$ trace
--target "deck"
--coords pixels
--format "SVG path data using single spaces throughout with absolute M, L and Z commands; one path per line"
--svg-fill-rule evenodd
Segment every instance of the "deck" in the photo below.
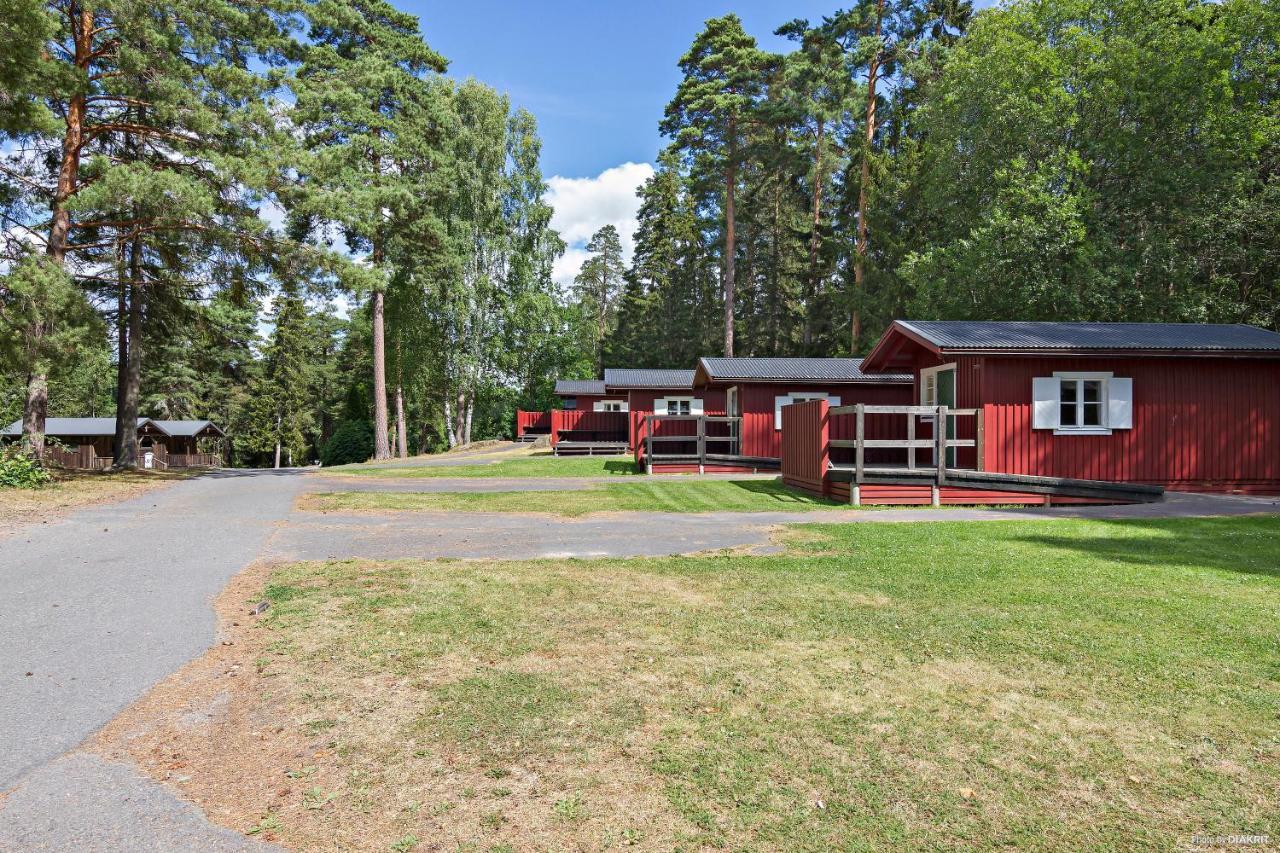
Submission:
M 848 501 L 856 507 L 864 502 L 879 503 L 1045 503 L 1059 502 L 1144 503 L 1162 500 L 1164 491 L 1161 487 L 1137 483 L 985 471 L 983 410 L 951 408 L 946 406 L 884 406 L 862 405 L 830 407 L 822 401 L 786 406 L 783 411 L 784 450 L 783 479 L 794 487 Z
M 555 444 L 554 451 L 555 455 L 611 455 L 626 454 L 631 450 L 628 441 L 600 440 L 588 440 L 561 440 Z

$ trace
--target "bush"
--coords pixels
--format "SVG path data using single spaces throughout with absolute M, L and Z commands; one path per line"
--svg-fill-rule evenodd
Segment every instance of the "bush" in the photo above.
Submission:
M 0 450 L 0 487 L 36 489 L 51 481 L 50 474 L 17 444 Z
M 321 448 L 320 457 L 323 466 L 332 466 L 366 461 L 372 457 L 374 452 L 374 428 L 368 421 L 347 421 L 340 424 L 333 435 Z

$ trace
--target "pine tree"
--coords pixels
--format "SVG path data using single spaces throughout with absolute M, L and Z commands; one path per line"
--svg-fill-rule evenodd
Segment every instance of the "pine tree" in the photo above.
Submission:
M 745 32 L 736 14 L 708 20 L 688 52 L 679 60 L 683 77 L 659 127 L 690 160 L 720 176 L 724 230 L 723 279 L 724 318 L 724 354 L 734 355 L 734 318 L 737 211 L 736 196 L 744 153 L 744 136 L 761 89 L 768 58 Z
M 432 83 L 431 74 L 445 71 L 447 62 L 423 42 L 417 19 L 380 0 L 318 0 L 305 7 L 311 27 L 310 47 L 296 78 L 296 103 L 291 117 L 304 136 L 304 149 L 298 165 L 298 189 L 288 200 L 295 222 L 311 225 L 334 224 L 352 249 L 367 253 L 370 276 L 356 288 L 368 289 L 372 318 L 375 458 L 390 457 L 386 363 L 385 298 L 387 286 L 400 276 L 389 260 L 390 245 L 398 232 L 432 223 L 429 206 L 441 189 L 434 183 L 439 171 L 432 155 L 442 152 L 441 127 L 444 122 L 442 88 Z M 428 251 L 432 241 L 422 241 L 418 251 Z
M 616 325 L 619 299 L 623 284 L 624 268 L 621 243 L 615 226 L 607 224 L 594 233 L 586 248 L 588 256 L 574 282 L 574 293 L 591 319 L 593 332 L 591 345 L 596 354 L 597 375 L 603 370 L 604 340 Z

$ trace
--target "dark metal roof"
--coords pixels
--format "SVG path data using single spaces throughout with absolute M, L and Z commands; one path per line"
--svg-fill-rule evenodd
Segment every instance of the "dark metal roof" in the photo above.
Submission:
M 114 436 L 116 421 L 115 417 L 93 417 L 89 418 L 46 418 L 45 434 L 53 436 L 65 435 L 70 436 Z M 20 436 L 22 432 L 22 421 L 18 420 L 8 426 L 2 434 L 6 436 Z M 138 418 L 138 426 L 142 428 L 147 422 L 156 423 L 147 418 Z
M 858 358 L 702 358 L 698 373 L 708 381 L 748 380 L 772 382 L 790 381 L 797 382 L 804 381 L 826 383 L 908 383 L 914 381 L 911 373 L 864 373 L 861 368 L 863 359 Z
M 115 417 L 96 417 L 92 418 L 46 418 L 45 434 L 53 436 L 115 436 Z M 209 420 L 159 420 L 148 418 L 139 418 L 137 422 L 139 429 L 149 424 L 170 437 L 188 437 L 198 435 L 206 431 L 210 431 L 220 436 L 225 433 Z M 22 422 L 18 420 L 8 426 L 0 435 L 15 437 L 22 435 Z
M 152 420 L 152 423 L 156 424 L 168 434 L 174 437 L 189 437 L 196 436 L 204 432 L 213 432 L 220 436 L 224 435 L 223 431 L 209 420 Z
M 944 350 L 1155 350 L 1178 351 L 1280 351 L 1280 334 L 1252 326 L 1237 324 L 1110 323 L 1062 322 L 940 321 L 898 321 L 900 326 Z
M 600 395 L 605 393 L 605 383 L 600 380 L 557 380 L 555 387 L 555 394 L 562 396 L 585 395 Z
M 604 371 L 604 384 L 609 388 L 627 389 L 638 388 L 669 389 L 692 389 L 695 371 L 679 369 L 637 369 L 611 368 Z

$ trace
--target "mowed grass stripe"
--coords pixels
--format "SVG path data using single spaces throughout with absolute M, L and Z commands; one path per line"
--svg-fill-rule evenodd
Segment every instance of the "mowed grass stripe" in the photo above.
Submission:
M 441 465 L 389 465 L 370 463 L 322 469 L 322 473 L 349 476 L 388 478 L 533 478 L 632 476 L 643 473 L 629 456 L 599 457 L 556 457 L 549 454 L 544 454 L 477 464 Z
M 409 492 L 326 492 L 305 496 L 298 505 L 304 509 L 326 511 L 462 511 L 485 512 L 540 512 L 572 517 L 604 512 L 662 512 L 685 513 L 727 512 L 800 511 L 849 508 L 847 504 L 841 504 L 789 489 L 778 481 L 764 480 L 725 481 L 646 481 L 640 482 L 608 483 L 582 490 L 417 493 Z

